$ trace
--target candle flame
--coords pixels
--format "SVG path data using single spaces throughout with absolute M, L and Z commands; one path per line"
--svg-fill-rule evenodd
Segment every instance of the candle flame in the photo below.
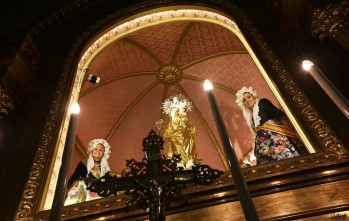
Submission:
M 314 64 L 310 61 L 308 60 L 304 60 L 302 63 L 303 69 L 307 71 L 311 70 L 310 69 Z
M 71 110 L 70 110 L 72 114 L 79 114 L 80 110 L 80 107 L 78 103 L 74 103 L 71 107 Z
M 213 88 L 212 84 L 209 80 L 205 80 L 204 83 L 204 90 L 206 91 L 214 89 Z

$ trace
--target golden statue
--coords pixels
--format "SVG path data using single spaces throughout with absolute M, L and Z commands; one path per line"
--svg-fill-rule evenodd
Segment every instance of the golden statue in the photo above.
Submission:
M 180 94 L 165 100 L 162 107 L 164 113 L 170 116 L 170 121 L 166 127 L 164 127 L 164 122 L 161 118 L 156 124 L 160 132 L 160 135 L 164 137 L 167 142 L 168 150 L 168 157 L 171 158 L 175 154 L 181 154 L 181 160 L 180 165 L 187 169 L 189 169 L 194 165 L 198 163 L 198 156 L 196 150 L 196 131 L 195 126 L 193 126 L 186 113 L 186 112 L 191 110 L 191 103 L 181 94 Z

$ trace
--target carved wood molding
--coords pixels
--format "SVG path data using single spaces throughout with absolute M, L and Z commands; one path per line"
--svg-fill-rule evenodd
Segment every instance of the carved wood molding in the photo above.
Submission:
M 4 86 L 0 84 L 0 119 L 2 119 L 8 114 L 10 110 L 14 109 L 15 105 L 14 103 L 14 99 L 12 97 L 5 88 Z
M 29 34 L 23 40 L 19 46 L 16 53 L 13 54 L 11 53 L 13 49 L 10 47 L 3 49 L 3 53 L 11 54 L 12 57 L 6 58 L 7 57 L 2 58 L 5 62 L 5 73 L 1 76 L 0 95 L 0 118 L 5 117 L 15 106 L 19 107 L 26 102 L 27 95 L 38 89 L 38 84 L 36 78 L 40 70 L 42 63 L 37 47 Z
M 313 11 L 311 31 L 312 36 L 322 41 L 327 38 L 334 40 L 336 34 L 336 30 L 340 29 L 343 25 L 348 27 L 349 15 L 349 0 L 345 0 L 329 4 L 324 7 L 319 7 L 314 9 Z
M 274 198 L 275 194 L 286 195 L 290 192 L 298 191 L 306 188 L 310 191 L 315 191 L 308 186 L 314 186 L 319 189 L 322 184 L 336 186 L 340 189 L 331 189 L 322 188 L 325 192 L 322 197 L 327 197 L 333 199 L 339 199 L 344 201 L 336 206 L 329 204 L 325 201 L 320 204 L 324 207 L 331 207 L 332 211 L 343 209 L 343 205 L 347 205 L 346 202 L 349 202 L 349 198 L 345 194 L 346 190 L 345 185 L 348 181 L 349 176 L 348 172 L 348 166 L 341 168 L 331 168 L 331 172 L 338 177 L 333 177 L 328 172 L 325 176 L 321 169 L 315 169 L 307 171 L 296 178 L 282 175 L 264 177 L 265 183 L 258 180 L 247 181 L 247 185 L 252 195 L 257 206 L 257 210 L 263 210 L 263 206 L 259 207 L 258 198 Z M 62 216 L 63 220 L 75 219 L 92 220 L 107 218 L 107 220 L 139 220 L 148 218 L 147 212 L 138 207 L 131 209 L 125 207 L 126 202 L 131 199 L 129 195 L 125 195 L 120 191 L 117 196 L 111 196 L 100 199 L 72 205 L 65 207 Z M 197 209 L 220 205 L 233 202 L 239 205 L 239 198 L 233 183 L 233 179 L 229 172 L 224 173 L 216 182 L 210 186 L 204 186 L 191 184 L 182 192 L 188 196 L 188 202 L 182 206 L 177 202 L 171 202 L 172 207 L 167 210 L 168 217 L 172 214 L 177 214 L 174 216 L 182 216 L 178 213 L 186 212 Z M 288 206 L 292 210 L 298 210 L 296 214 L 282 214 L 283 217 L 296 217 L 313 213 L 315 211 L 310 211 L 302 210 L 297 207 Z M 51 211 L 42 211 L 37 214 L 36 220 L 48 220 Z M 258 213 L 261 217 L 270 215 L 268 211 L 262 211 Z M 322 211 L 315 207 L 316 213 L 329 213 L 327 210 Z M 242 214 L 241 208 L 237 208 L 238 213 Z M 298 202 L 303 205 L 307 202 Z M 314 197 L 308 195 L 309 199 Z M 287 197 L 282 200 L 288 200 Z
M 32 167 L 30 171 L 28 180 L 24 188 L 23 194 L 18 207 L 16 216 L 16 220 L 36 220 L 35 215 L 37 209 L 38 211 L 39 203 L 39 194 L 44 182 L 45 173 L 51 159 L 50 153 L 55 146 L 57 132 L 60 128 L 63 116 L 62 112 L 65 108 L 68 97 L 68 93 L 70 90 L 72 80 L 75 61 L 78 53 L 78 47 L 75 46 L 70 50 L 65 63 L 66 64 L 60 77 L 50 108 L 46 122 L 44 126 L 41 138 L 34 158 Z

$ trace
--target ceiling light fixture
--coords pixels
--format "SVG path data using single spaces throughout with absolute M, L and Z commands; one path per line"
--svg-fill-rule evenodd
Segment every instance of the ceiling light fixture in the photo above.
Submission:
M 88 79 L 89 82 L 93 84 L 98 84 L 100 81 L 100 77 L 96 76 L 92 74 L 89 74 Z

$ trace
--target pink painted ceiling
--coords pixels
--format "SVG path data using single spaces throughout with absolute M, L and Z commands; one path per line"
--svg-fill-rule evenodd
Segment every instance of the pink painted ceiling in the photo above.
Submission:
M 90 140 L 97 138 L 102 138 L 108 140 L 112 151 L 109 162 L 112 171 L 119 174 L 125 166 L 126 159 L 133 159 L 141 161 L 143 157 L 141 142 L 153 128 L 157 133 L 155 122 L 161 118 L 168 122 L 169 118 L 161 113 L 161 106 L 163 99 L 181 93 L 185 95 L 193 104 L 193 110 L 187 114 L 197 129 L 197 150 L 202 163 L 224 171 L 228 169 L 226 165 L 219 136 L 203 87 L 203 81 L 208 78 L 214 85 L 214 93 L 239 160 L 252 150 L 253 142 L 250 132 L 235 101 L 235 92 L 243 86 L 251 86 L 256 89 L 260 97 L 268 97 L 278 106 L 276 100 L 246 49 L 239 39 L 230 31 L 218 25 L 206 22 L 181 21 L 162 24 L 137 31 L 110 44 L 98 54 L 89 66 L 90 72 L 100 77 L 101 81 L 98 85 L 86 82 L 80 95 L 79 102 L 81 109 L 77 133 L 78 144 L 75 149 L 71 172 L 82 158 L 86 157 L 87 146 Z M 183 73 L 180 82 L 171 86 L 161 84 L 157 78 L 157 73 L 160 68 L 168 64 L 178 67 Z M 162 154 L 167 155 L 166 144 Z

